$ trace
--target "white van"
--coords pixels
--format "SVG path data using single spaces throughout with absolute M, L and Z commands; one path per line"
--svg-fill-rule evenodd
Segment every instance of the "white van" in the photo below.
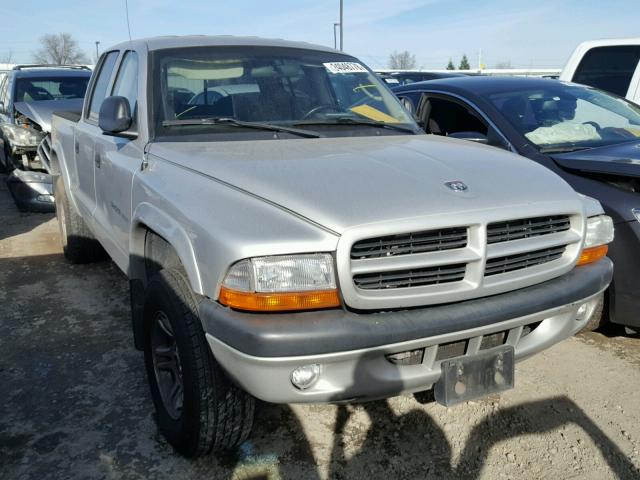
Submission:
M 627 39 L 612 39 L 588 41 L 581 43 L 573 53 L 564 68 L 559 79 L 592 86 L 616 94 L 636 103 L 640 103 L 640 38 L 631 38 Z

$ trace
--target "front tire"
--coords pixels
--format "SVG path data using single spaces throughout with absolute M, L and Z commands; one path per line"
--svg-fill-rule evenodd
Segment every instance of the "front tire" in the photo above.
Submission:
M 57 175 L 54 179 L 53 187 L 55 202 L 55 208 L 64 255 L 70 262 L 77 264 L 88 263 L 104 259 L 108 256 L 86 225 L 82 217 L 78 214 L 70 203 L 67 195 L 61 175 Z
M 181 268 L 170 268 L 157 272 L 150 281 L 145 292 L 144 315 L 144 347 L 145 363 L 152 397 L 157 415 L 156 419 L 160 430 L 170 444 L 180 453 L 188 457 L 203 456 L 212 450 L 219 451 L 233 449 L 242 443 L 249 435 L 253 423 L 254 407 L 254 398 L 231 383 L 212 355 L 198 316 L 196 299 Z

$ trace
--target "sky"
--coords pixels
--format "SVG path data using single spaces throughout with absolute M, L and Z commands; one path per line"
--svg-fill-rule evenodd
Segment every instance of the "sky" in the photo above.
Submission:
M 588 39 L 640 36 L 640 11 L 636 0 L 344 0 L 344 50 L 374 68 L 386 68 L 391 52 L 407 50 L 416 56 L 418 68 L 443 69 L 451 58 L 457 66 L 463 54 L 467 55 L 473 68 L 477 67 L 479 50 L 486 69 L 509 62 L 512 68 L 561 68 L 577 44 Z M 163 35 L 207 34 L 251 35 L 302 41 L 334 46 L 333 23 L 339 21 L 339 0 L 128 0 L 131 35 L 135 38 Z M 99 50 L 128 39 L 125 0 L 21 0 L 0 0 L 0 64 L 10 56 L 13 63 L 30 62 L 43 34 L 69 32 L 91 59 L 95 58 L 95 42 L 100 41 Z

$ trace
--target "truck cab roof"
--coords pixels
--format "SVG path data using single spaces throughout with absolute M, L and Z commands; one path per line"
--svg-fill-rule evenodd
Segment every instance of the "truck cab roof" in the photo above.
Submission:
M 137 39 L 131 41 L 123 42 L 112 47 L 109 49 L 133 49 L 143 47 L 150 51 L 157 50 L 177 48 L 195 47 L 216 46 L 246 46 L 248 47 L 257 46 L 293 48 L 331 52 L 336 52 L 336 50 L 324 46 L 303 42 L 288 41 L 281 39 L 269 39 L 252 36 L 242 36 L 220 35 L 216 36 L 202 35 L 192 35 L 190 36 L 161 36 Z

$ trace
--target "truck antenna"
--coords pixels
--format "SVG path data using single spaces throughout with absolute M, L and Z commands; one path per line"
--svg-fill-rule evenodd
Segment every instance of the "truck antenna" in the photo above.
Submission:
M 126 21 L 127 23 L 128 34 L 130 42 L 131 42 L 131 33 L 130 26 L 129 17 L 128 0 L 125 0 Z

